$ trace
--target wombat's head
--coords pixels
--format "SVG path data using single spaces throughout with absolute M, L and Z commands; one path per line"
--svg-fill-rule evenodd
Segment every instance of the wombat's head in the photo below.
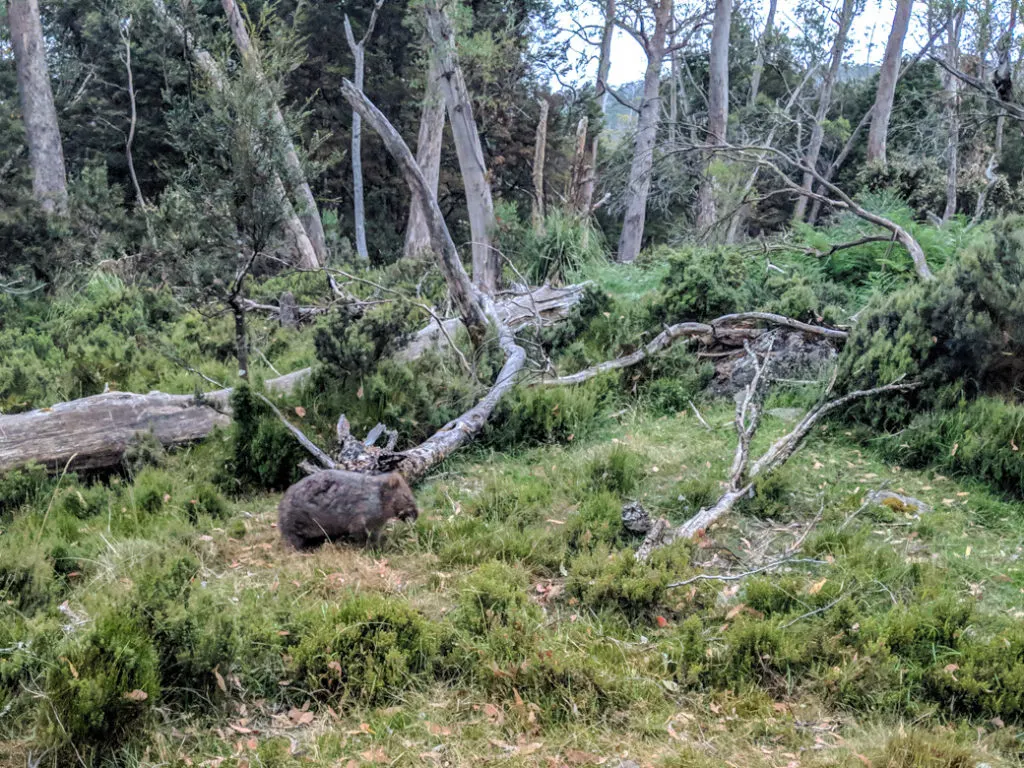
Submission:
M 397 473 L 391 473 L 384 478 L 381 493 L 381 497 L 384 510 L 389 516 L 394 517 L 402 521 L 415 521 L 418 517 L 418 509 L 411 490 L 402 476 Z

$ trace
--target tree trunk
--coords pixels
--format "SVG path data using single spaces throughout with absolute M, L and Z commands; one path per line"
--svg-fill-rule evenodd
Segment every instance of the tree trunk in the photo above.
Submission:
M 327 259 L 326 237 L 317 203 L 310 186 L 279 106 L 275 102 L 271 116 L 278 133 L 287 176 L 287 181 L 299 203 L 298 217 L 313 249 L 316 263 L 304 266 L 315 268 L 325 263 Z M 227 17 L 236 45 L 243 56 L 249 56 L 252 49 L 252 43 L 242 15 L 235 0 L 221 0 L 222 6 Z
M 604 23 L 595 88 L 595 98 L 598 102 L 603 116 L 607 116 L 607 79 L 609 75 L 611 60 L 611 46 L 615 29 L 616 0 L 605 0 Z M 587 163 L 587 170 L 580 193 L 578 209 L 582 215 L 589 215 L 593 208 L 593 202 L 596 185 L 596 176 L 599 148 L 599 141 L 596 135 L 591 138 Z
M 357 111 L 353 111 L 351 135 L 351 160 L 353 179 L 353 197 L 356 252 L 360 259 L 368 261 L 368 252 L 366 238 L 363 177 L 361 159 L 361 117 Z M 357 90 L 363 93 L 365 74 L 365 48 L 355 40 L 347 13 L 344 22 L 345 34 L 354 59 L 354 83 Z
M 650 189 L 658 121 L 661 109 L 660 90 L 660 72 L 665 53 L 667 35 L 673 19 L 673 0 L 658 0 L 655 17 L 655 30 L 645 51 L 647 61 L 642 102 L 636 132 L 635 145 L 626 195 L 625 215 L 617 253 L 617 261 L 630 264 L 638 257 L 641 248 L 645 222 L 647 201 Z
M 454 33 L 449 19 L 436 0 L 430 0 L 424 6 L 428 32 L 439 71 L 441 87 L 444 95 L 465 189 L 472 239 L 473 284 L 486 293 L 492 294 L 497 290 L 501 272 L 500 254 L 490 246 L 495 220 L 494 207 L 482 148 L 472 109 L 472 105 L 455 49 Z
M 896 10 L 879 75 L 879 79 L 868 138 L 867 155 L 867 162 L 885 165 L 887 136 L 904 42 L 912 12 L 913 0 L 897 0 Z
M 709 65 L 708 122 L 706 144 L 710 147 L 725 142 L 728 116 L 729 79 L 728 74 L 729 52 L 729 38 L 731 23 L 732 0 L 718 0 L 715 7 Z M 697 230 L 707 236 L 717 219 L 714 178 L 710 171 L 710 152 L 705 160 L 704 175 L 698 193 Z
M 437 68 L 432 58 L 429 63 L 418 136 L 416 161 L 419 166 L 430 189 L 436 198 L 439 180 L 441 154 L 444 132 L 445 104 Z M 415 201 L 411 202 L 404 249 L 404 257 L 409 258 L 419 255 L 423 250 L 430 248 L 430 235 L 424 211 Z
M 66 215 L 68 198 L 65 166 L 61 140 L 46 59 L 46 51 L 42 31 L 38 0 L 7 0 L 8 22 L 16 64 L 18 87 L 33 179 L 33 195 L 47 214 Z
M 772 33 L 778 0 L 770 0 L 769 7 L 764 29 L 758 43 L 756 56 L 752 71 L 748 106 L 753 107 L 756 103 L 759 92 L 764 65 L 767 43 Z
M 232 314 L 234 320 L 235 346 L 236 359 L 238 364 L 238 375 L 244 381 L 249 381 L 249 348 L 247 332 L 246 315 L 242 300 L 237 297 L 230 302 Z
M 947 223 L 957 212 L 957 202 L 958 150 L 959 138 L 959 79 L 951 72 L 959 67 L 959 46 L 964 10 L 960 8 L 952 12 L 949 24 L 945 58 L 948 69 L 943 70 L 943 80 L 947 129 L 946 158 L 947 169 L 946 176 L 946 200 L 942 221 Z
M 540 109 L 535 138 L 535 146 L 532 178 L 534 189 L 534 197 L 532 211 L 532 220 L 534 231 L 539 234 L 543 233 L 544 228 L 545 210 L 544 185 L 544 170 L 546 150 L 549 103 L 544 97 L 538 100 Z
M 587 195 L 592 193 L 592 189 L 587 188 L 588 181 L 592 176 L 592 169 L 588 164 L 587 140 L 589 121 L 588 116 L 582 116 L 578 122 L 575 134 L 573 158 L 565 193 L 565 197 L 573 211 L 580 217 L 588 216 L 593 205 L 592 198 L 588 202 Z
M 809 142 L 804 161 L 809 168 L 816 168 L 824 135 L 824 124 L 831 104 L 832 94 L 842 61 L 849 31 L 854 15 L 856 3 L 852 0 L 844 0 L 836 36 L 832 47 L 830 65 L 821 83 L 819 99 Z M 809 200 L 806 196 L 801 196 L 797 201 L 793 217 L 796 222 L 803 221 Z M 811 173 L 803 173 L 802 188 L 808 192 L 812 190 L 814 181 Z

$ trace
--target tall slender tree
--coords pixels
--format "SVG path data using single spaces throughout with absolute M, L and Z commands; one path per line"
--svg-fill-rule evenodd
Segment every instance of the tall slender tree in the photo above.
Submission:
M 867 148 L 867 162 L 885 164 L 888 132 L 904 42 L 908 29 L 913 7 L 913 0 L 898 0 L 880 71 L 876 97 L 873 108 Z
M 603 26 L 595 87 L 595 98 L 600 105 L 602 116 L 607 116 L 608 102 L 608 87 L 607 80 L 609 75 L 611 62 L 611 47 L 615 30 L 616 0 L 605 0 Z M 579 202 L 580 213 L 587 215 L 592 211 L 599 152 L 599 140 L 596 135 L 591 137 L 588 155 L 588 167 L 584 171 L 585 175 Z
M 431 43 L 432 55 L 437 63 L 441 88 L 443 92 L 465 189 L 472 241 L 473 284 L 486 293 L 493 293 L 497 290 L 501 271 L 500 255 L 492 246 L 491 240 L 495 223 L 493 200 L 478 129 L 473 113 L 472 105 L 456 50 L 454 32 L 451 21 L 437 0 L 427 0 L 424 4 L 427 30 Z
M 829 66 L 820 84 L 818 102 L 810 138 L 804 160 L 805 165 L 809 168 L 816 168 L 824 136 L 824 125 L 832 100 L 832 94 L 839 72 L 847 42 L 849 30 L 853 20 L 856 6 L 855 0 L 843 0 L 838 19 L 838 28 L 832 47 Z M 801 195 L 796 204 L 794 214 L 794 221 L 802 221 L 806 213 L 809 198 Z M 809 172 L 804 172 L 801 188 L 810 194 L 814 181 L 814 176 Z
M 49 75 L 38 0 L 7 0 L 7 11 L 12 45 L 16 61 L 17 77 L 23 120 L 29 151 L 29 159 L 33 175 L 33 194 L 45 212 L 66 215 L 68 198 L 64 157 L 57 117 Z
M 423 98 L 418 132 L 416 161 L 422 172 L 429 189 L 436 197 L 438 188 L 445 120 L 445 103 L 436 62 L 428 56 L 425 90 Z M 412 257 L 431 247 L 430 233 L 422 206 L 414 198 L 411 204 L 404 247 L 404 257 Z
M 962 5 L 953 4 L 949 11 L 945 57 L 946 67 L 943 72 L 944 111 L 947 133 L 945 156 L 946 162 L 946 200 L 942 220 L 949 221 L 957 212 L 957 186 L 960 132 L 960 110 L 959 79 L 953 72 L 959 68 L 960 39 L 965 10 Z
M 729 41 L 733 0 L 716 0 L 712 32 L 709 66 L 708 119 L 706 145 L 711 147 L 726 142 L 729 101 Z M 709 233 L 717 219 L 714 178 L 710 168 L 711 159 L 710 152 L 704 160 L 704 174 L 698 193 L 696 225 L 700 233 Z
M 361 117 L 357 111 L 352 112 L 351 159 L 353 178 L 353 198 L 356 251 L 360 259 L 368 260 L 364 203 L 364 191 L 361 152 Z M 349 17 L 345 14 L 344 25 L 346 39 L 354 59 L 354 73 L 353 82 L 357 90 L 362 93 L 364 88 L 365 74 L 365 55 L 367 42 L 372 35 L 383 0 L 376 0 L 364 36 L 357 41 L 354 35 Z
M 760 89 L 760 85 L 763 72 L 767 47 L 774 30 L 774 20 L 777 9 L 778 0 L 769 0 L 769 7 L 763 31 L 758 40 L 756 55 L 751 74 L 750 90 L 748 98 L 748 106 L 753 107 L 756 103 Z
M 645 223 L 647 202 L 650 190 L 658 121 L 661 112 L 660 81 L 661 68 L 666 54 L 668 35 L 673 23 L 674 0 L 656 0 L 653 6 L 654 30 L 650 36 L 643 35 L 640 23 L 633 31 L 634 35 L 643 46 L 647 62 L 633 154 L 626 196 L 625 214 L 618 247 L 617 260 L 621 262 L 633 262 L 640 253 Z M 638 13 L 638 23 L 644 17 Z

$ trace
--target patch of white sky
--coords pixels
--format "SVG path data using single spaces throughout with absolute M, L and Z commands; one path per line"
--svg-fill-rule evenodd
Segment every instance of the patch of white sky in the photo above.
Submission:
M 846 61 L 850 65 L 877 64 L 882 58 L 895 10 L 895 0 L 867 0 L 864 9 L 856 18 L 852 27 Z M 613 39 L 609 83 L 615 87 L 642 79 L 646 66 L 646 59 L 640 46 L 631 36 L 618 29 Z M 796 10 L 797 0 L 779 0 L 776 13 L 776 24 L 793 37 L 800 36 L 800 25 Z M 582 42 L 574 39 L 571 46 L 579 63 L 587 58 L 587 63 L 579 77 L 580 82 L 592 82 L 596 73 L 596 50 L 584 51 Z M 922 25 L 915 21 L 911 25 L 904 48 L 905 53 L 914 53 L 925 43 L 927 36 Z M 597 25 L 601 20 L 595 7 L 586 18 L 578 20 L 583 24 Z M 762 27 L 768 8 L 768 0 L 758 0 L 758 16 Z

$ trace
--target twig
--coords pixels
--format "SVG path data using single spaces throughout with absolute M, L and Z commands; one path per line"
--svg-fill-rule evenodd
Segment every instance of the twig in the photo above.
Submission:
M 780 626 L 780 629 L 786 629 L 807 618 L 826 612 L 841 602 L 845 595 L 840 596 L 826 605 L 803 614 Z
M 710 581 L 733 582 L 789 564 L 801 564 L 828 565 L 828 562 L 811 558 L 783 558 L 761 566 L 738 574 L 699 574 L 684 580 L 668 584 L 667 588 L 676 588 L 704 581 Z
M 712 427 L 710 425 L 704 418 L 701 414 L 692 400 L 688 400 L 689 404 L 693 412 L 698 420 L 704 427 L 707 431 L 712 431 Z

